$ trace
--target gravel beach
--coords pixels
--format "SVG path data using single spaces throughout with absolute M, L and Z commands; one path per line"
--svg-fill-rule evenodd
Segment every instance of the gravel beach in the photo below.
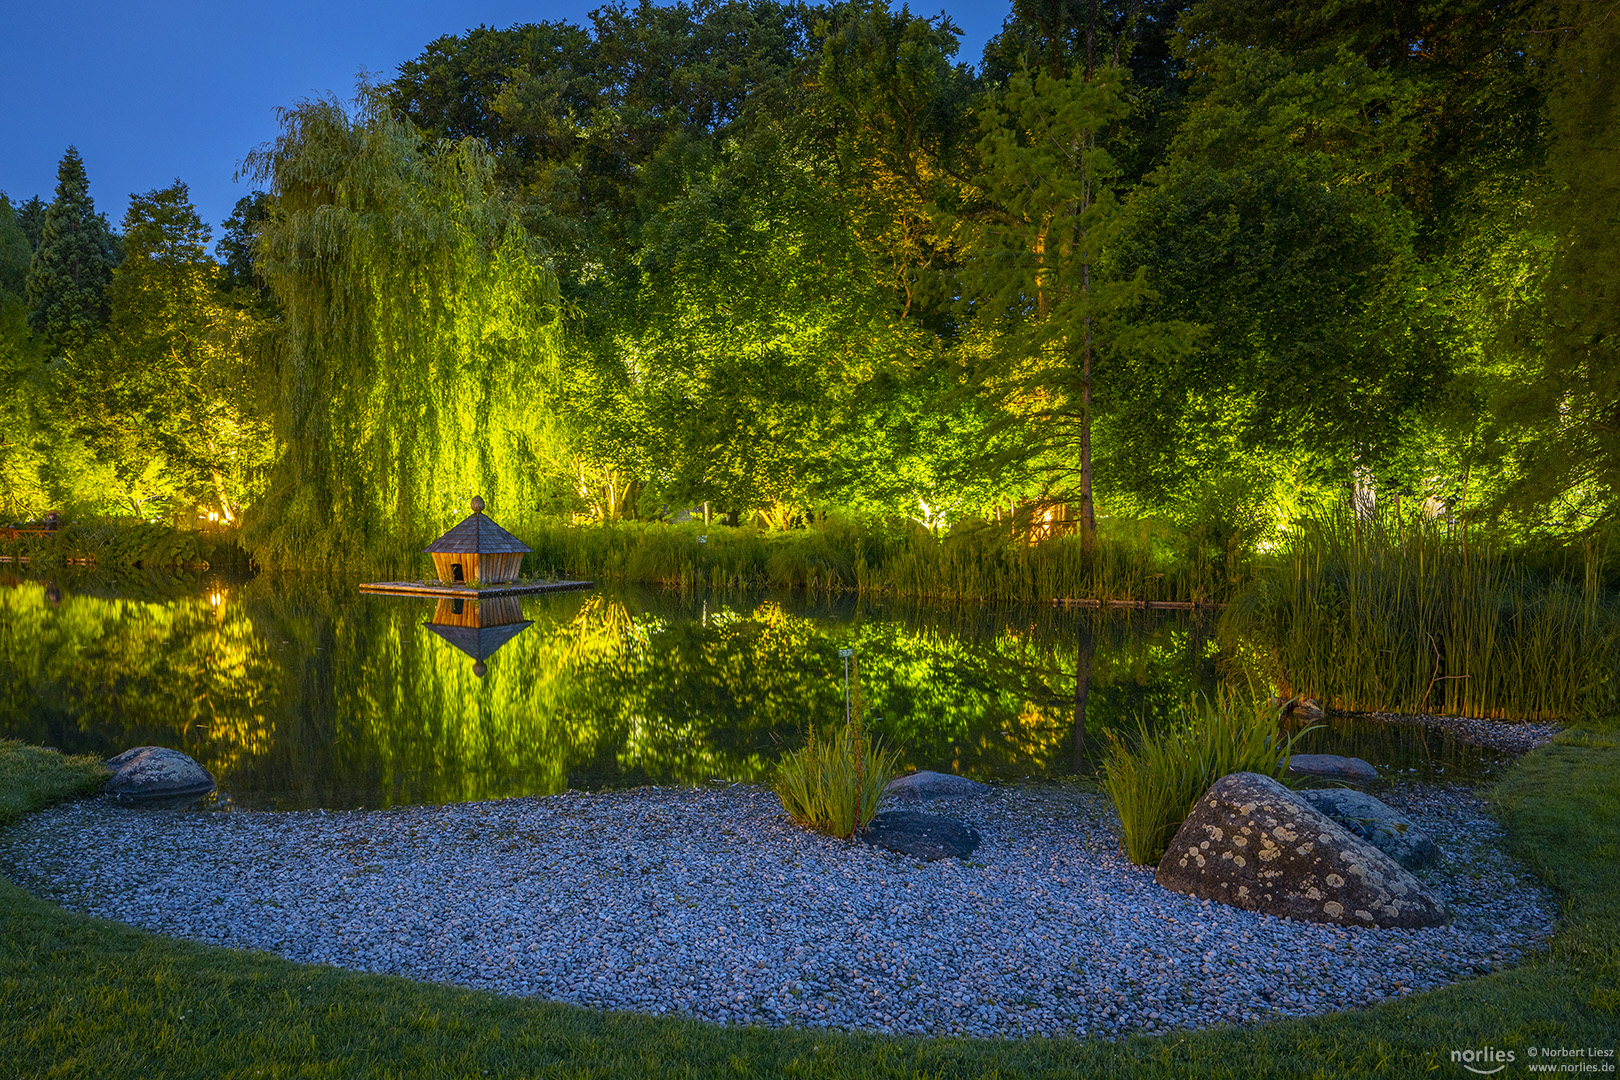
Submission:
M 1521 754 L 1551 742 L 1562 729 L 1560 724 L 1423 714 L 1401 714 L 1374 712 L 1360 715 L 1382 723 L 1419 725 L 1446 731 L 1459 741 L 1508 753 Z
M 1555 908 L 1526 871 L 1500 852 L 1500 831 L 1468 789 L 1409 786 L 1380 795 L 1431 834 L 1447 856 L 1422 878 L 1453 910 L 1450 927 L 1416 931 L 1348 929 L 1290 922 L 1169 893 L 1120 854 L 1116 821 L 1106 797 L 1062 785 L 1029 785 L 925 807 L 969 821 L 984 837 L 972 860 L 926 863 L 807 832 L 788 821 L 772 794 L 754 788 L 648 789 L 378 811 L 138 811 L 89 800 L 35 814 L 0 836 L 0 869 L 21 885 L 75 910 L 203 943 L 269 950 L 291 959 L 601 1007 L 745 1024 L 984 1036 L 1116 1035 L 1328 1012 L 1443 985 L 1509 964 L 1551 935 Z

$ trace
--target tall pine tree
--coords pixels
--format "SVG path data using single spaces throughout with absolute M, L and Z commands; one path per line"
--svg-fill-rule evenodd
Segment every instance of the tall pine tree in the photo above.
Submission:
M 56 195 L 46 212 L 39 246 L 32 256 L 26 283 L 29 325 L 52 355 L 81 346 L 107 318 L 107 288 L 115 261 L 116 245 L 106 218 L 95 211 L 83 162 L 76 148 L 70 146 L 59 164 Z

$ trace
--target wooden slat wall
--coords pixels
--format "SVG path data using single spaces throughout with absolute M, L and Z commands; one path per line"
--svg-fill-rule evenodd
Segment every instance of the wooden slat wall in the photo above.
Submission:
M 449 584 L 455 583 L 453 565 L 459 563 L 463 569 L 463 581 L 469 583 L 476 581 L 485 584 L 513 582 L 519 577 L 522 559 L 522 553 L 496 554 L 463 554 L 435 552 L 431 555 L 439 581 Z

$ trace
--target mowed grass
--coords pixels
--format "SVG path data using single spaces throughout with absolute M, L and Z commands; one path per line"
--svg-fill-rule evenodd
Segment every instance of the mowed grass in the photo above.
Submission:
M 881 1078 L 1114 1076 L 1295 1077 L 1465 1075 L 1449 1051 L 1486 1045 L 1518 1052 L 1512 1075 L 1521 1075 L 1527 1047 L 1615 1047 L 1620 1030 L 1620 735 L 1576 730 L 1526 758 L 1493 795 L 1516 852 L 1562 895 L 1567 917 L 1551 948 L 1521 967 L 1380 1007 L 1317 1018 L 1110 1043 L 1039 1039 L 999 1042 L 742 1029 L 581 1009 L 287 962 L 272 956 L 195 945 L 68 913 L 0 879 L 0 1077 L 818 1077 Z M 11 744 L 0 746 L 0 775 L 6 779 L 5 821 L 94 784 L 94 763 L 65 761 Z

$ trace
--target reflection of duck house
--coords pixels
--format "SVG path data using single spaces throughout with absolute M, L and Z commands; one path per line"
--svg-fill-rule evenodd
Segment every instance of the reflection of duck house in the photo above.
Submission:
M 520 601 L 516 595 L 479 600 L 443 598 L 439 600 L 433 617 L 425 626 L 474 660 L 474 673 L 481 677 L 485 672 L 485 661 L 505 644 L 533 623 L 523 618 Z
M 471 500 L 472 513 L 459 524 L 443 535 L 425 550 L 432 557 L 440 582 L 453 585 L 475 582 L 490 584 L 512 582 L 518 580 L 523 555 L 532 550 L 481 512 L 485 504 L 479 496 Z

